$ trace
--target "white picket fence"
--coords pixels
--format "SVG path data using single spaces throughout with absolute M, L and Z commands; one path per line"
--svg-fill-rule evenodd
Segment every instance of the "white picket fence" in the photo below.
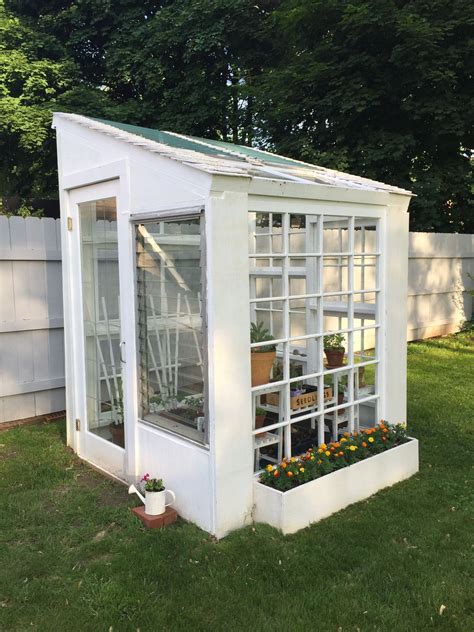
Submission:
M 61 254 L 59 220 L 13 217 L 8 219 L 0 215 L 0 423 L 54 412 L 65 408 L 63 320 L 61 276 Z M 474 274 L 474 235 L 410 233 L 408 323 L 407 339 L 411 340 L 445 334 L 457 330 L 462 322 L 472 317 L 472 299 L 468 290 L 474 286 L 467 273 Z

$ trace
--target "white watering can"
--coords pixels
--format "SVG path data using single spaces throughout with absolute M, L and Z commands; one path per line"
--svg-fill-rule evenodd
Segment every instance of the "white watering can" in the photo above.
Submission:
M 145 506 L 145 513 L 154 516 L 163 514 L 168 506 L 174 503 L 176 499 L 174 492 L 167 489 L 158 492 L 156 491 L 145 491 L 145 496 L 142 495 L 135 485 L 131 484 L 128 490 L 129 494 L 137 494 Z M 171 502 L 166 503 L 166 493 L 169 493 L 172 497 Z

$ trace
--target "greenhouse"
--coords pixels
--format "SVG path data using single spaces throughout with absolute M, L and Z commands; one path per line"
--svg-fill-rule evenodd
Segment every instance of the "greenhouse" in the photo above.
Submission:
M 81 458 L 123 482 L 137 483 L 145 472 L 162 478 L 175 493 L 178 514 L 219 537 L 256 519 L 271 522 L 257 475 L 264 469 L 310 449 L 375 426 L 381 420 L 390 425 L 406 422 L 406 312 L 409 191 L 247 147 L 57 112 L 53 124 L 57 133 L 62 230 L 68 442 Z M 369 478 L 388 468 L 392 483 L 406 476 L 402 465 L 386 462 L 376 467 Z M 411 474 L 417 466 L 417 445 L 410 462 Z

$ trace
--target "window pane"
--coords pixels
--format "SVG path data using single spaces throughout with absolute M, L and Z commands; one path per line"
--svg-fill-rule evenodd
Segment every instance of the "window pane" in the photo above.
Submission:
M 112 198 L 98 200 L 79 204 L 81 252 L 81 269 L 83 304 L 87 417 L 88 430 L 97 435 L 124 448 L 124 415 L 120 355 L 119 277 L 116 200 Z
M 204 411 L 204 376 L 202 318 L 201 242 L 199 217 L 138 224 L 136 231 L 138 314 L 138 337 L 141 377 L 141 418 L 154 423 L 161 427 L 200 442 L 205 442 L 207 433 Z

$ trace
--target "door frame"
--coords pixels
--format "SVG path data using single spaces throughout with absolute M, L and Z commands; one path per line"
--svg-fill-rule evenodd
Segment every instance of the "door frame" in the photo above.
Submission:
M 136 470 L 137 426 L 136 422 L 137 394 L 134 387 L 136 374 L 135 339 L 134 333 L 135 321 L 134 309 L 130 309 L 130 290 L 133 286 L 133 246 L 130 239 L 130 226 L 128 217 L 130 212 L 130 199 L 128 161 L 122 160 L 63 177 L 60 182 L 63 205 L 62 232 L 65 297 L 64 297 L 68 442 L 81 458 L 121 480 L 135 480 L 137 474 Z M 83 312 L 81 278 L 80 226 L 78 203 L 115 196 L 117 208 L 117 231 L 119 255 L 121 259 L 119 269 L 121 324 L 121 341 L 127 343 L 122 346 L 122 369 L 125 427 L 125 450 L 95 435 L 91 443 L 87 426 L 85 380 Z M 68 217 L 72 223 L 72 230 L 68 230 Z M 78 431 L 76 427 L 76 419 L 80 419 Z

